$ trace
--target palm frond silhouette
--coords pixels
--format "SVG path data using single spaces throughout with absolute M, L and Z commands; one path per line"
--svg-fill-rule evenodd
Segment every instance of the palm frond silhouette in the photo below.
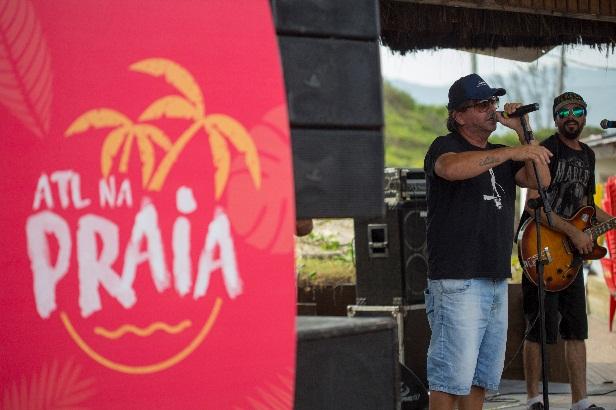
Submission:
M 39 374 L 35 373 L 29 378 L 23 378 L 17 382 L 3 386 L 1 408 L 5 410 L 27 410 L 71 408 L 85 408 L 88 400 L 95 394 L 94 379 L 90 378 L 84 378 L 82 374 L 82 368 L 70 358 L 62 367 L 57 361 L 53 361 L 50 367 L 44 363 Z

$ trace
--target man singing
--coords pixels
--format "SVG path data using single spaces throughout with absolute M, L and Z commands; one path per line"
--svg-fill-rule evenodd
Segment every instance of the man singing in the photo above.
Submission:
M 456 403 L 460 409 L 482 409 L 486 389 L 498 389 L 503 368 L 506 344 L 507 318 L 507 280 L 511 275 L 510 262 L 512 247 L 516 185 L 537 188 L 532 162 L 536 164 L 543 186 L 550 183 L 548 164 L 552 153 L 535 143 L 526 144 L 520 118 L 496 112 L 500 97 L 507 92 L 501 88 L 492 88 L 478 75 L 472 74 L 456 80 L 449 90 L 447 127 L 450 133 L 435 139 L 426 154 L 424 168 L 426 173 L 428 214 L 427 221 L 428 269 L 429 282 L 425 293 L 427 314 L 432 332 L 427 361 L 428 380 L 430 392 L 430 409 L 453 409 Z M 521 146 L 509 147 L 487 142 L 498 122 L 517 132 Z M 506 114 L 513 114 L 521 104 L 510 103 L 503 106 Z

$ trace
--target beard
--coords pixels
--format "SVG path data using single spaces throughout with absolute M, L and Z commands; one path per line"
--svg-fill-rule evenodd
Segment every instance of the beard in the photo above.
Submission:
M 581 133 L 583 128 L 583 124 L 580 124 L 576 121 L 570 120 L 572 121 L 568 121 L 560 127 L 559 126 L 559 131 L 561 135 L 570 140 L 574 140 L 578 138 Z M 572 129 L 571 130 L 568 126 L 575 123 L 576 127 Z

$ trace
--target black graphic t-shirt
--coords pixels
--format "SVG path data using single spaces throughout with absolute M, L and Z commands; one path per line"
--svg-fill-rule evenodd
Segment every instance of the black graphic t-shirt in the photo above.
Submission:
M 559 140 L 557 133 L 542 142 L 542 145 L 549 149 L 554 155 L 550 167 L 552 181 L 546 192 L 554 212 L 565 218 L 571 218 L 579 208 L 587 204 L 583 198 L 589 194 L 589 187 L 594 194 L 594 152 L 582 142 L 582 150 L 574 150 Z
M 487 278 L 507 278 L 511 276 L 510 260 L 512 247 L 515 200 L 516 193 L 515 174 L 524 164 L 520 162 L 507 161 L 473 178 L 459 181 L 448 181 L 435 174 L 434 165 L 439 156 L 447 152 L 487 151 L 504 146 L 489 143 L 484 149 L 472 145 L 456 132 L 434 140 L 425 157 L 424 168 L 426 172 L 428 213 L 427 221 L 428 275 L 430 279 L 461 279 L 482 277 Z
M 554 134 L 540 143 L 553 153 L 550 165 L 551 183 L 545 192 L 553 212 L 569 220 L 581 207 L 592 203 L 595 190 L 595 177 L 594 173 L 595 161 L 594 152 L 586 144 L 579 142 L 583 150 L 575 150 L 570 148 L 559 139 L 558 134 Z M 531 215 L 525 210 L 520 219 L 519 229 Z M 586 195 L 587 200 L 583 201 Z

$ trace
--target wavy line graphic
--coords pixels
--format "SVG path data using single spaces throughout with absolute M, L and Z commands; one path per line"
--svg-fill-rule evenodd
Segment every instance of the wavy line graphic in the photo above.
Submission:
M 115 330 L 108 330 L 98 326 L 94 328 L 94 333 L 103 337 L 110 339 L 118 339 L 128 333 L 132 333 L 141 337 L 146 337 L 159 330 L 172 334 L 177 334 L 181 332 L 192 325 L 191 320 L 185 320 L 175 325 L 170 325 L 166 323 L 158 321 L 151 324 L 145 328 L 141 328 L 131 324 L 126 324 L 121 326 Z
M 22 124 L 38 137 L 43 137 L 48 134 L 50 127 L 50 117 L 52 97 L 52 76 L 50 52 L 40 23 L 31 2 L 23 0 L 9 0 L 0 2 L 0 103 L 6 107 L 8 111 L 20 120 Z
M 178 353 L 159 362 L 143 365 L 129 365 L 113 361 L 97 352 L 82 339 L 73 326 L 68 316 L 65 312 L 60 312 L 60 318 L 73 341 L 92 359 L 103 366 L 122 373 L 131 374 L 149 374 L 165 370 L 179 363 L 199 347 L 215 324 L 223 303 L 221 298 L 217 296 L 211 311 L 204 324 L 194 339 Z

